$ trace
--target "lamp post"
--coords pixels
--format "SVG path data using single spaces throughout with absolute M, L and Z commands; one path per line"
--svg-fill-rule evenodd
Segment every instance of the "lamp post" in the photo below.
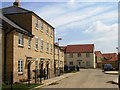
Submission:
M 58 76 L 60 76 L 60 65 L 59 54 L 59 41 L 63 39 L 62 38 L 58 38 Z
M 118 57 L 118 68 L 119 72 L 118 70 L 119 73 L 118 76 L 119 74 L 118 79 L 118 86 L 119 90 L 120 90 L 120 62 L 119 57 L 120 59 L 119 51 L 119 47 L 116 47 L 118 56 L 117 59 Z

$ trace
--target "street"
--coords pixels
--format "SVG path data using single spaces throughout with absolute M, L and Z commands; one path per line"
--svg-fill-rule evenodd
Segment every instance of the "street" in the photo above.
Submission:
M 117 78 L 117 75 L 114 75 L 104 74 L 101 70 L 97 69 L 81 69 L 80 71 L 75 74 L 71 76 L 61 80 L 57 82 L 44 87 L 42 88 L 116 88 L 119 87 L 115 84 L 113 84 L 110 82 Z

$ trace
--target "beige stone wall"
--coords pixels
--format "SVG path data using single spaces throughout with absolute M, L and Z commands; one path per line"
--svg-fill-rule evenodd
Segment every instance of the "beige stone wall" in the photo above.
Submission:
M 10 77 L 11 73 L 13 70 L 13 37 L 14 31 L 13 31 L 9 33 L 8 33 L 6 37 L 6 80 L 9 81 L 10 81 Z
M 92 53 L 90 53 L 90 57 L 86 57 L 86 53 L 81 53 L 81 57 L 79 57 L 78 58 L 77 53 L 73 53 L 73 58 L 70 58 L 69 54 L 71 53 L 66 53 L 66 62 L 68 66 L 77 66 L 78 65 L 79 67 L 79 61 L 81 63 L 80 66 L 80 67 L 87 68 L 94 68 L 94 54 Z M 70 61 L 73 61 L 73 65 L 70 65 Z M 90 65 L 89 66 L 85 63 L 90 62 Z
M 38 52 L 40 52 L 40 57 L 42 58 L 44 58 L 47 59 L 45 58 L 49 59 L 50 65 L 49 65 L 51 73 L 52 71 L 51 76 L 53 74 L 54 70 L 54 30 L 51 26 L 46 23 L 41 19 L 34 15 L 32 17 L 32 31 L 33 35 L 37 36 L 38 38 L 38 44 L 39 42 L 38 47 Z M 40 46 L 40 41 L 42 38 L 44 46 L 43 49 L 43 51 L 41 51 Z M 38 21 L 38 28 L 35 27 L 35 21 L 37 17 Z M 43 24 L 43 30 L 40 29 L 40 22 L 44 23 Z M 47 43 L 49 43 L 49 50 L 47 53 L 46 44 Z M 46 31 L 48 25 L 49 31 L 47 35 L 46 32 Z M 51 47 L 50 46 L 52 43 L 52 53 L 51 51 Z M 52 34 L 51 36 L 51 32 L 52 30 Z M 32 38 L 35 39 L 35 38 L 36 37 Z
M 32 18 L 32 32 L 34 36 L 31 40 L 31 48 L 28 48 L 28 36 L 24 35 L 24 46 L 19 46 L 18 43 L 18 32 L 14 31 L 13 40 L 13 72 L 14 76 L 13 74 L 14 80 L 12 81 L 17 82 L 18 82 L 23 79 L 27 79 L 27 67 L 26 69 L 27 62 L 26 57 L 32 57 L 32 60 L 35 59 L 38 59 L 38 64 L 42 64 L 40 62 L 40 58 L 44 58 L 46 60 L 43 60 L 44 64 L 44 66 L 42 67 L 46 68 L 47 60 L 49 63 L 50 74 L 51 78 L 54 71 L 54 37 L 53 35 L 55 34 L 53 33 L 52 37 L 51 35 L 50 37 L 50 32 L 47 36 L 46 33 L 46 23 L 42 22 L 44 23 L 44 28 L 42 32 L 39 27 L 37 30 L 35 27 L 35 21 L 34 21 L 36 17 L 36 16 L 33 15 Z M 24 70 L 22 74 L 19 74 L 18 71 L 18 60 L 21 59 L 23 60 L 23 65 L 24 69 L 22 70 Z M 34 72 L 33 71 L 35 68 L 35 60 L 34 61 L 31 65 L 31 80 L 34 76 Z M 44 43 L 44 48 L 42 52 L 40 49 L 40 40 L 43 39 Z M 35 50 L 35 39 L 36 35 L 38 38 L 38 50 Z M 50 43 L 49 46 L 49 50 L 47 53 L 46 47 L 46 43 L 48 42 Z M 52 52 L 50 52 L 50 48 L 51 50 L 50 45 L 51 43 L 52 45 Z M 54 29 L 52 28 L 48 25 L 52 30 Z M 40 65 L 37 67 L 40 68 Z M 39 24 L 40 26 L 40 23 Z
M 64 51 L 59 49 L 59 54 L 60 66 L 61 68 L 64 68 Z M 58 68 L 58 48 L 59 47 L 55 46 L 55 58 L 56 64 L 56 68 Z M 65 69 L 63 69 L 63 70 L 64 70 Z

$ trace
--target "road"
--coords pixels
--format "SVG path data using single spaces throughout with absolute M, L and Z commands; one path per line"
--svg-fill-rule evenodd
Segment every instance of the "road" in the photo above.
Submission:
M 45 86 L 42 88 L 117 88 L 119 87 L 115 84 L 109 83 L 118 77 L 116 76 L 118 75 L 114 75 L 104 74 L 101 70 L 97 69 L 81 69 L 79 72 L 73 75 L 62 80 L 52 84 L 52 85 Z

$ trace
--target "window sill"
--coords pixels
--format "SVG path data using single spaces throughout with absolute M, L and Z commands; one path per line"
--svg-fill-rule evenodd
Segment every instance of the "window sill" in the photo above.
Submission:
M 23 72 L 18 72 L 18 75 L 23 75 Z
M 38 30 L 38 27 L 36 27 L 34 28 Z
M 23 48 L 24 46 L 20 44 L 18 44 L 18 46 Z
M 31 49 L 31 47 L 28 47 L 28 49 Z
M 49 52 L 45 52 L 48 54 L 49 54 Z
M 41 53 L 43 53 L 43 50 L 40 50 Z
M 46 35 L 49 36 L 48 32 Z
M 35 51 L 38 52 L 38 49 L 35 48 Z
M 43 34 L 43 30 L 39 30 L 42 32 Z

